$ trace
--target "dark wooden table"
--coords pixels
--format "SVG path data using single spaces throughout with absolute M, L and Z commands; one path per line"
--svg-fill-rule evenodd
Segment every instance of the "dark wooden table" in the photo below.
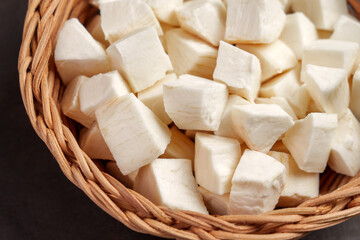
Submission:
M 0 194 L 0 240 L 38 240 L 99 239 L 103 240 L 118 239 L 160 239 L 155 237 L 139 234 L 131 231 L 102 211 L 78 189 L 67 180 L 46 147 L 35 134 L 27 118 L 22 104 L 18 86 L 17 58 L 21 40 L 22 26 L 27 4 L 27 0 L 0 0 L 0 69 Z M 308 240 L 316 240 L 360 239 L 360 216 L 332 228 L 312 233 L 304 239 Z

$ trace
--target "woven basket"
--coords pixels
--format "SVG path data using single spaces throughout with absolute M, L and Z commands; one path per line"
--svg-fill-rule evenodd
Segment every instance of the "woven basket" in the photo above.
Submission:
M 241 239 L 245 240 L 262 239 L 274 240 L 297 239 L 312 231 L 329 227 L 340 223 L 360 213 L 360 174 L 353 178 L 340 175 L 328 170 L 321 176 L 321 195 L 317 198 L 309 200 L 295 208 L 278 209 L 263 215 L 255 216 L 214 216 L 185 211 L 175 211 L 156 206 L 144 197 L 130 189 L 105 172 L 102 162 L 96 162 L 90 159 L 80 148 L 77 141 L 77 124 L 63 115 L 60 109 L 60 102 L 64 88 L 61 83 L 54 64 L 53 54 L 58 32 L 68 18 L 77 17 L 83 23 L 89 20 L 97 13 L 97 9 L 90 6 L 87 0 L 30 0 L 25 21 L 21 48 L 18 63 L 19 76 L 21 93 L 26 110 L 33 127 L 52 153 L 66 177 L 78 187 L 101 208 L 116 219 L 135 231 L 167 238 L 186 239 Z

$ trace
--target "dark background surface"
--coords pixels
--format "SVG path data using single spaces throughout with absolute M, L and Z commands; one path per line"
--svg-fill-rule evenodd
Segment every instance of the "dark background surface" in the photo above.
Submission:
M 33 130 L 29 122 L 21 101 L 18 85 L 17 58 L 21 40 L 22 27 L 27 5 L 27 0 L 0 0 L 0 113 L 0 240 L 11 240 L 34 239 L 38 240 L 97 239 L 107 240 L 114 239 L 159 239 L 133 232 L 109 216 L 99 208 L 78 189 L 68 181 L 62 173 L 55 160 Z M 342 239 L 351 240 L 360 239 L 360 216 L 347 222 L 329 229 L 319 231 L 311 234 L 303 239 L 310 240 L 335 240 Z

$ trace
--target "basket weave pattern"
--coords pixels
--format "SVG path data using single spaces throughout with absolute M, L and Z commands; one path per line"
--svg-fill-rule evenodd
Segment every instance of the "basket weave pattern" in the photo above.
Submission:
M 175 211 L 156 206 L 144 197 L 130 189 L 126 188 L 117 180 L 105 172 L 101 163 L 91 160 L 79 147 L 76 134 L 76 124 L 61 113 L 60 102 L 64 88 L 61 83 L 54 64 L 53 53 L 59 31 L 68 18 L 76 17 L 84 23 L 96 14 L 97 10 L 89 5 L 88 1 L 82 0 L 29 0 L 27 14 L 25 19 L 21 49 L 18 60 L 19 80 L 21 92 L 26 111 L 33 127 L 38 135 L 45 143 L 55 158 L 66 177 L 79 188 L 102 209 L 134 231 L 167 238 L 196 240 L 201 239 L 237 239 L 250 240 L 257 239 L 274 240 L 299 239 L 309 232 L 338 224 L 360 213 L 360 174 L 353 178 L 339 175 L 329 170 L 321 176 L 321 193 L 320 197 L 307 201 L 295 208 L 288 208 L 276 210 L 263 215 L 255 216 L 214 216 L 185 211 Z

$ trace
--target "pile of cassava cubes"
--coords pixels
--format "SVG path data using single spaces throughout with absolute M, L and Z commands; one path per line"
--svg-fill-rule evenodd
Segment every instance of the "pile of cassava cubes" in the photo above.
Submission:
M 105 160 L 107 172 L 155 203 L 172 209 L 187 210 L 218 215 L 235 214 L 261 214 L 272 210 L 276 207 L 292 207 L 319 195 L 319 175 L 328 166 L 337 173 L 352 176 L 356 175 L 360 168 L 360 70 L 360 22 L 348 14 L 345 0 L 226 0 L 99 0 L 92 3 L 99 8 L 99 14 L 84 26 L 76 19 L 68 19 L 58 37 L 55 53 L 56 68 L 66 88 L 62 100 L 62 110 L 65 115 L 83 125 L 79 140 L 80 146 L 90 158 Z

